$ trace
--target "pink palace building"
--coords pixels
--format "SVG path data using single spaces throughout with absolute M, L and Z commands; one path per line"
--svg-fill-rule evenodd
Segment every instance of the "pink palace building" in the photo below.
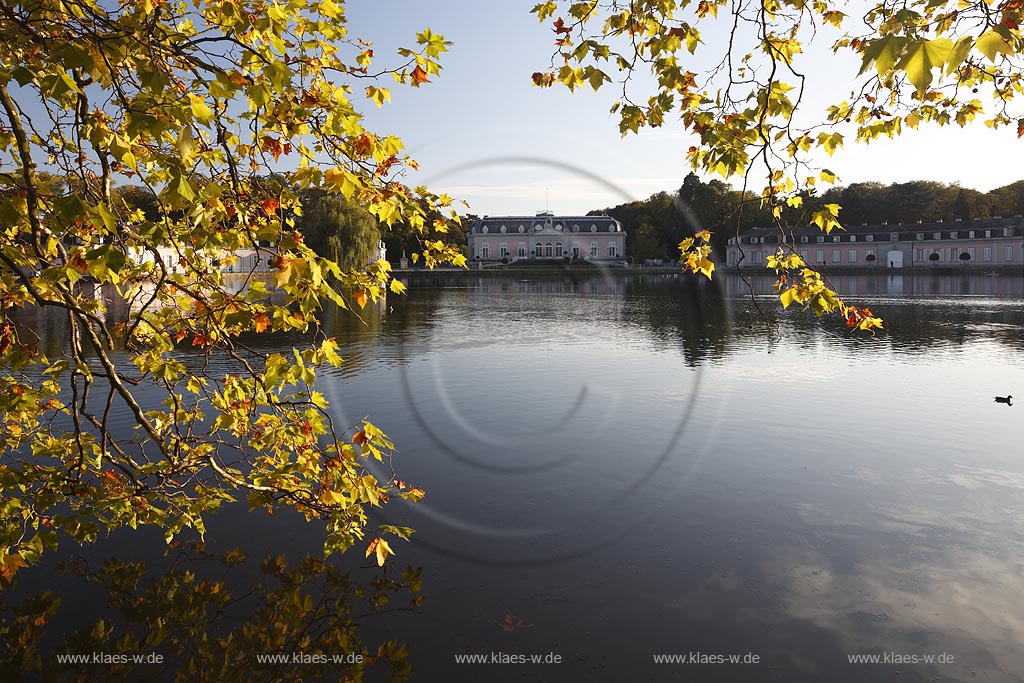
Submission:
M 549 212 L 538 212 L 537 216 L 488 216 L 476 221 L 466 234 L 469 260 L 479 263 L 526 260 L 540 260 L 561 261 L 567 257 L 608 264 L 621 264 L 625 262 L 625 245 L 626 233 L 618 221 L 608 216 L 556 216 Z
M 783 237 L 776 228 L 755 227 L 728 241 L 726 267 L 765 268 L 767 256 L 774 255 L 781 245 L 795 250 L 808 264 L 829 268 L 882 269 L 930 268 L 936 267 L 1017 268 L 1024 266 L 1024 219 L 1020 215 L 1008 218 L 970 219 L 946 221 L 871 225 L 844 225 L 845 230 L 834 230 L 827 236 L 814 225 L 797 228 Z

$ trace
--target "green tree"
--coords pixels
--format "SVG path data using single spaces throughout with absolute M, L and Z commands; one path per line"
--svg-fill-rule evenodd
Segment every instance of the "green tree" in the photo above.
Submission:
M 89 542 L 103 529 L 155 524 L 171 539 L 187 527 L 204 532 L 204 515 L 226 502 L 245 498 L 252 507 L 289 506 L 325 524 L 325 553 L 366 542 L 365 551 L 382 562 L 392 551 L 386 537 L 408 537 L 409 529 L 370 525 L 365 508 L 398 496 L 417 500 L 423 493 L 388 474 L 392 443 L 372 422 L 336 426 L 315 383 L 319 366 L 339 363 L 337 342 L 319 329 L 316 314 L 326 300 L 344 308 L 360 307 L 389 287 L 401 291 L 384 262 L 348 271 L 305 246 L 294 220 L 302 214 L 301 192 L 316 188 L 361 205 L 386 226 L 400 221 L 415 231 L 443 232 L 456 217 L 449 198 L 401 184 L 402 170 L 414 166 L 398 138 L 366 129 L 360 108 L 388 104 L 387 83 L 417 87 L 438 75 L 446 40 L 428 29 L 416 35 L 414 47 L 400 49 L 394 64 L 380 66 L 366 36 L 349 36 L 341 2 L 229 0 L 225 1 L 128 0 L 119 3 L 0 0 L 0 326 L 0 578 L 5 580 L 65 538 Z M 41 354 L 31 333 L 17 326 L 18 310 L 29 306 L 61 312 L 70 342 L 55 353 Z M 253 273 L 242 292 L 227 286 L 222 270 L 240 250 L 273 244 L 270 276 Z M 439 241 L 423 241 L 417 257 L 429 266 L 446 261 L 465 263 L 463 255 Z M 261 352 L 252 335 L 293 331 L 301 346 L 282 352 Z M 120 320 L 92 292 L 99 287 L 130 303 Z M 151 208 L 113 190 L 119 179 L 143 188 Z M 130 415 L 136 428 L 126 435 L 110 427 L 113 414 Z M 158 402 L 141 399 L 141 388 L 162 395 Z
M 318 254 L 335 262 L 344 270 L 352 270 L 367 267 L 375 258 L 381 238 L 381 232 L 374 217 L 366 209 L 343 197 L 331 196 L 309 197 L 304 203 L 304 212 L 298 226 L 307 245 Z

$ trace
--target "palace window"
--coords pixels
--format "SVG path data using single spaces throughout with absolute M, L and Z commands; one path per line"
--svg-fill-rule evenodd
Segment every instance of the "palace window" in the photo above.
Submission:
M 820 236 L 819 234 L 816 239 L 817 242 L 820 243 L 824 242 L 824 236 Z
M 520 233 L 524 233 L 525 229 L 523 225 L 519 225 L 518 228 L 518 232 Z
M 949 233 L 949 238 L 952 239 L 957 239 L 958 237 L 958 233 L 954 231 Z
M 989 230 L 985 230 L 985 236 L 986 238 L 990 238 L 992 236 L 991 233 L 993 231 Z
M 579 257 L 581 252 L 580 251 L 580 241 L 572 241 L 572 257 Z
M 975 248 L 971 247 L 967 249 L 967 253 L 968 253 L 970 257 L 969 261 L 974 261 L 975 259 Z
M 608 257 L 616 257 L 616 243 L 613 241 L 608 244 Z
M 503 258 L 510 255 L 507 242 L 501 242 L 499 248 L 499 256 Z
M 597 241 L 591 241 L 590 246 L 590 256 L 594 257 L 599 256 L 599 247 Z
M 869 257 L 873 256 L 874 254 L 873 250 L 867 250 L 865 253 L 865 259 L 870 261 Z
M 824 263 L 825 258 L 824 257 L 824 250 L 818 249 L 820 250 L 816 250 L 816 262 L 819 263 Z
M 578 224 L 574 224 L 572 227 L 572 232 L 574 232 L 574 233 L 579 231 L 579 227 Z
M 833 250 L 832 253 L 832 262 L 835 263 L 839 263 L 841 260 L 841 254 L 840 250 Z
M 933 239 L 937 239 L 935 240 L 941 239 L 941 232 L 936 232 L 934 233 L 933 234 Z
M 597 232 L 597 226 L 596 224 L 592 224 L 591 227 L 591 232 Z
M 552 248 L 552 243 L 549 242 L 545 244 L 545 256 L 549 256 L 548 257 L 552 256 L 553 251 L 552 253 L 553 246 Z
M 855 235 L 850 235 L 850 237 L 849 241 L 852 242 L 856 242 L 857 240 L 857 236 Z
M 808 237 L 806 236 L 801 236 L 800 240 L 802 244 L 803 243 L 807 243 L 808 241 Z
M 555 245 L 555 256 L 559 257 L 563 256 L 563 244 L 560 242 Z
M 985 247 L 983 252 L 984 256 L 984 260 L 988 262 L 992 261 L 992 247 Z
M 486 242 L 481 247 L 480 252 L 480 256 L 485 259 L 489 257 L 489 246 Z
M 517 252 L 518 257 L 523 258 L 526 256 L 526 242 L 519 242 L 518 247 L 518 254 Z
M 969 231 L 968 237 L 972 239 L 975 238 L 975 231 L 971 230 L 973 231 Z
M 850 250 L 848 253 L 848 262 L 853 263 L 857 262 L 857 250 L 853 249 L 855 250 Z
M 506 234 L 506 227 L 507 226 L 504 225 L 500 226 L 500 232 L 504 234 L 505 232 Z
M 833 242 L 836 243 L 840 242 L 840 236 L 838 235 L 834 236 L 833 237 Z
M 1005 246 L 1005 261 L 1010 262 L 1013 260 L 1013 248 L 1010 246 Z
M 874 238 L 874 236 L 872 235 L 868 235 L 865 237 L 865 241 L 870 242 L 872 242 Z
M 806 250 L 802 250 L 801 252 L 800 250 L 800 257 L 806 262 L 808 258 L 808 253 Z
M 488 228 L 486 225 L 482 227 L 482 233 L 487 234 L 489 229 Z

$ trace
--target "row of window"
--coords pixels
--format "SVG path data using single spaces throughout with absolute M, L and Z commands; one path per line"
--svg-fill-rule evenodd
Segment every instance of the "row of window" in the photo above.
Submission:
M 956 262 L 961 260 L 961 254 L 965 252 L 969 255 L 969 261 L 975 261 L 975 247 L 964 249 L 956 248 L 928 250 L 924 249 L 914 249 L 914 262 L 924 262 L 932 260 Z M 982 251 L 982 260 L 985 262 L 993 262 L 993 247 L 984 247 Z M 1012 246 L 1006 246 L 1004 249 L 1004 261 L 1009 262 L 1013 262 L 1014 250 Z M 930 255 L 933 254 L 938 254 L 938 259 L 932 259 Z
M 1012 237 L 1012 228 L 1007 227 L 1000 229 L 987 229 L 983 231 L 985 238 L 1000 237 Z M 858 241 L 858 235 L 832 235 L 831 241 L 837 243 L 843 241 L 854 243 Z M 749 244 L 765 244 L 767 237 L 750 237 Z M 942 231 L 931 232 L 931 239 L 937 240 L 944 239 Z M 947 239 L 959 239 L 959 231 L 950 231 Z M 915 240 L 922 241 L 926 239 L 926 233 L 920 232 L 915 234 Z M 875 235 L 870 234 L 861 236 L 865 242 L 873 242 Z M 890 241 L 899 241 L 899 232 L 890 233 Z M 818 244 L 826 241 L 826 235 L 817 235 L 815 240 Z M 968 234 L 968 239 L 976 239 L 978 231 L 970 230 Z M 800 236 L 800 243 L 809 243 L 809 236 Z M 773 236 L 770 243 L 775 243 L 778 238 Z
M 920 249 L 915 249 L 913 253 L 913 261 L 925 263 L 933 260 L 953 262 L 962 261 L 961 255 L 965 253 L 969 255 L 968 261 L 975 261 L 976 251 L 974 247 L 964 248 L 953 247 L 932 250 Z M 755 251 L 749 255 L 751 262 L 756 264 L 765 262 L 767 253 Z M 982 258 L 984 262 L 993 262 L 993 247 L 984 247 L 982 251 Z M 852 248 L 846 252 L 848 263 L 858 263 L 858 250 Z M 831 263 L 837 264 L 842 262 L 842 250 L 834 249 L 831 253 Z M 1013 262 L 1013 246 L 1005 246 L 1004 251 L 1004 261 Z M 818 249 L 815 253 L 815 263 L 825 263 L 825 249 Z M 864 259 L 868 262 L 873 261 L 874 250 L 865 250 Z M 808 251 L 802 249 L 799 253 L 804 262 L 808 261 Z M 729 256 L 730 265 L 735 265 L 736 255 L 733 251 Z M 932 253 L 939 254 L 938 259 L 931 259 Z
M 534 226 L 534 230 L 539 232 L 543 229 L 543 225 L 539 223 Z M 590 232 L 597 232 L 599 227 L 595 224 L 590 225 Z M 579 232 L 579 225 L 575 223 L 572 227 L 572 232 Z M 524 233 L 526 228 L 522 225 L 518 225 L 518 233 Z M 501 225 L 499 229 L 500 233 L 506 233 L 507 229 L 505 225 Z M 489 231 L 489 227 L 485 225 L 481 229 L 482 233 L 487 234 Z M 555 224 L 555 229 L 559 231 L 563 230 L 562 224 Z M 615 226 L 615 231 L 619 231 L 621 227 Z
M 563 257 L 563 246 L 561 242 L 553 244 L 549 242 L 543 245 L 537 244 L 531 255 L 539 257 Z M 507 242 L 503 242 L 499 244 L 498 256 L 502 258 L 512 256 Z M 484 243 L 478 250 L 478 258 L 490 258 L 490 251 L 489 244 Z M 595 241 L 590 241 L 589 256 L 596 257 L 600 255 L 599 243 Z M 614 257 L 618 256 L 617 242 L 609 242 L 607 249 L 607 256 Z M 517 249 L 517 256 L 524 259 L 527 255 L 526 242 L 519 242 Z M 573 241 L 572 246 L 572 255 L 577 258 L 582 253 L 579 241 Z

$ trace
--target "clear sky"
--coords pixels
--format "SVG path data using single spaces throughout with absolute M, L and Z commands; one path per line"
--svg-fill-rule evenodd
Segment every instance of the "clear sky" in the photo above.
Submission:
M 529 11 L 536 0 L 440 0 L 433 2 L 402 0 L 355 0 L 347 6 L 351 35 L 372 39 L 378 64 L 386 64 L 398 46 L 415 47 L 415 33 L 427 27 L 454 43 L 442 57 L 442 74 L 419 89 L 393 87 L 392 102 L 379 111 L 367 101 L 368 124 L 373 131 L 401 136 L 422 170 L 409 180 L 469 201 L 470 212 L 482 215 L 531 214 L 546 207 L 560 214 L 580 213 L 678 188 L 689 169 L 684 154 L 694 142 L 678 120 L 667 117 L 664 127 L 621 138 L 617 117 L 609 113 L 616 89 L 608 84 L 600 91 L 534 87 L 529 75 L 546 67 L 554 48 L 550 23 L 541 25 Z M 851 146 L 823 162 L 846 184 L 865 181 L 896 182 L 920 179 L 952 183 L 985 191 L 1024 178 L 1016 152 L 1022 146 L 1013 130 L 991 131 L 979 123 L 968 129 L 951 128 L 910 131 L 898 140 Z M 808 58 L 811 103 L 822 103 L 846 96 L 860 64 L 833 56 L 827 39 Z M 698 72 L 701 63 L 686 67 Z

